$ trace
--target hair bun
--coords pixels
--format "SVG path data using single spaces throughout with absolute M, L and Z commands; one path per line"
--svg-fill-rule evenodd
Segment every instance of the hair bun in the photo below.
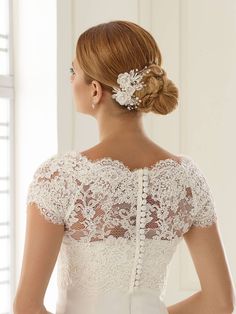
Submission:
M 171 112 L 177 107 L 179 94 L 178 95 L 178 90 L 174 83 L 167 77 L 166 71 L 157 64 L 153 63 L 154 64 L 149 65 L 150 72 L 143 77 L 143 81 L 146 86 L 141 91 L 136 91 L 136 94 L 141 100 L 138 111 L 148 112 L 152 111 L 150 112 L 158 113 L 162 115 L 165 115 Z

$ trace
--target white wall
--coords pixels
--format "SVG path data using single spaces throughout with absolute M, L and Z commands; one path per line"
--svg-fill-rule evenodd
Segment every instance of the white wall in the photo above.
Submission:
M 13 19 L 14 27 L 13 49 L 14 53 L 15 93 L 15 136 L 16 140 L 15 155 L 16 177 L 15 187 L 16 221 L 16 236 L 17 258 L 16 263 L 17 267 L 16 272 L 18 283 L 22 259 L 23 247 L 25 234 L 26 210 L 26 192 L 34 171 L 39 164 L 51 155 L 57 152 L 57 87 L 56 83 L 57 79 L 57 70 L 56 66 L 57 62 L 56 43 L 56 1 L 46 1 L 14 0 L 13 5 L 14 15 Z M 53 300 L 55 288 L 55 281 L 51 281 L 46 297 L 46 301 L 50 308 L 53 304 Z
M 235 185 L 234 180 L 236 173 L 236 146 L 232 136 L 236 131 L 235 118 L 236 114 L 235 97 L 234 93 L 236 78 L 236 64 L 235 60 L 236 50 L 236 2 L 232 0 L 223 1 L 205 0 L 193 1 L 181 1 L 179 14 L 180 50 L 179 62 L 180 66 L 180 79 L 182 100 L 181 104 L 180 125 L 180 150 L 194 157 L 206 174 L 215 199 L 221 233 L 232 274 L 235 282 L 236 274 L 236 250 L 232 239 L 234 235 L 234 222 L 236 217 L 234 201 L 234 196 Z M 181 298 L 193 292 L 200 287 L 190 256 L 183 241 L 174 263 L 179 266 L 173 269 L 167 298 L 168 302 Z M 176 289 L 180 292 L 175 293 Z

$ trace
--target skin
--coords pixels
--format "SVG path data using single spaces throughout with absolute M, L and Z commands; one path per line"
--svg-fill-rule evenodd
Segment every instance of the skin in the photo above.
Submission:
M 76 111 L 90 115 L 97 120 L 99 132 L 99 143 L 93 147 L 81 153 L 92 159 L 108 156 L 120 160 L 132 170 L 146 166 L 150 166 L 161 159 L 172 158 L 179 161 L 179 157 L 172 154 L 148 138 L 143 128 L 142 113 L 122 110 L 111 98 L 111 94 L 103 90 L 99 82 L 95 80 L 89 85 L 84 82 L 82 70 L 75 57 L 73 63 L 75 72 L 71 77 L 71 81 Z M 235 297 L 234 288 L 217 223 L 207 228 L 192 227 L 184 236 L 197 272 L 202 289 L 187 299 L 168 307 L 169 314 L 181 314 L 185 313 L 198 314 L 213 314 L 232 313 Z M 45 294 L 60 248 L 64 233 L 64 226 L 50 223 L 40 214 L 36 204 L 28 205 L 24 252 L 20 279 L 13 306 L 14 314 L 41 314 L 48 313 L 43 303 Z M 95 103 L 95 109 L 90 105 Z

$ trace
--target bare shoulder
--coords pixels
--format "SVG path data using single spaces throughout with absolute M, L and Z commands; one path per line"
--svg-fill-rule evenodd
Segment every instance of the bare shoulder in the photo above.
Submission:
M 93 146 L 86 150 L 80 152 L 81 155 L 85 155 L 86 156 L 90 159 L 95 159 L 102 155 L 103 153 L 104 155 L 104 150 L 98 145 L 100 144 Z
M 129 143 L 129 146 L 125 144 L 123 146 L 116 143 L 116 145 L 104 144 L 98 144 L 86 150 L 79 152 L 83 155 L 87 156 L 91 160 L 93 160 L 105 157 L 111 157 L 112 159 L 116 159 L 123 160 L 127 164 L 137 166 L 142 165 L 143 162 L 146 165 L 151 165 L 160 160 L 172 159 L 180 163 L 181 161 L 181 156 L 176 155 L 166 150 L 155 143 L 145 142 L 142 143 Z

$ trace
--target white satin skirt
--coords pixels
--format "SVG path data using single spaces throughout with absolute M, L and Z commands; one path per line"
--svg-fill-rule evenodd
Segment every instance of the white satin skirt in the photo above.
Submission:
M 78 289 L 74 288 L 69 288 L 65 290 L 59 290 L 58 295 L 56 309 L 56 314 L 126 314 L 169 314 L 166 306 L 160 297 L 156 293 L 144 290 L 140 288 L 130 293 L 129 292 L 125 293 L 120 291 L 113 291 L 101 294 L 91 295 L 91 293 L 89 297 L 81 293 Z

